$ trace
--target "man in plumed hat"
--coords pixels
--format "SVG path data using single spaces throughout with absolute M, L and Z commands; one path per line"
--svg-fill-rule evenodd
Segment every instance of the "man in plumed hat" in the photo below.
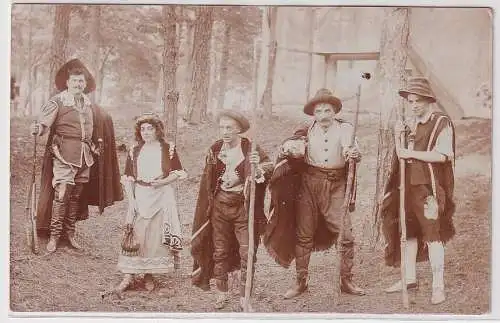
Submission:
M 289 138 L 282 144 L 280 155 L 270 182 L 271 200 L 271 217 L 264 236 L 264 243 L 271 256 L 283 267 L 288 268 L 293 259 L 295 259 L 296 272 L 296 283 L 283 295 L 287 299 L 295 297 L 306 291 L 308 287 L 308 270 L 311 252 L 328 249 L 335 244 L 338 237 L 343 216 L 343 207 L 348 169 L 348 159 L 353 158 L 357 163 L 362 158 L 357 144 L 350 146 L 354 127 L 337 116 L 342 107 L 341 100 L 333 95 L 328 89 L 320 89 L 316 94 L 304 107 L 304 112 L 314 118 L 312 124 L 296 131 L 293 137 Z M 358 296 L 366 293 L 352 281 L 352 271 L 354 256 L 354 240 L 350 215 L 346 216 L 341 245 L 336 247 L 341 249 L 341 291 Z M 355 186 L 354 184 L 349 210 L 354 210 Z
M 266 222 L 264 211 L 264 199 L 267 182 L 273 169 L 273 165 L 266 153 L 256 144 L 256 151 L 252 151 L 252 144 L 249 139 L 241 135 L 251 127 L 246 117 L 235 110 L 224 110 L 217 115 L 220 137 L 209 149 L 205 159 L 205 165 L 200 185 L 193 225 L 191 243 L 191 253 L 194 259 L 192 279 L 193 285 L 205 290 L 209 290 L 209 279 L 214 278 L 216 282 L 217 292 L 216 309 L 222 309 L 229 300 L 228 279 L 228 274 L 240 268 L 240 306 L 243 307 L 249 247 L 248 213 L 249 201 L 249 187 L 251 164 L 255 165 L 256 169 L 255 218 L 255 247 L 254 260 L 260 237 L 261 229 Z M 252 269 L 252 287 L 253 285 L 253 267 Z
M 50 237 L 46 247 L 48 252 L 54 252 L 61 237 L 65 237 L 73 248 L 82 249 L 75 236 L 75 225 L 78 220 L 88 219 L 88 205 L 98 205 L 101 211 L 106 207 L 123 198 L 119 178 L 119 169 L 115 146 L 113 123 L 109 115 L 91 102 L 87 94 L 95 90 L 95 79 L 79 59 L 72 59 L 63 65 L 56 74 L 55 85 L 59 92 L 49 99 L 42 107 L 37 121 L 32 124 L 31 131 L 32 135 L 41 136 L 48 133 L 47 145 L 42 168 L 41 189 L 37 218 L 37 230 L 43 235 L 47 233 Z
M 406 88 L 399 90 L 399 95 L 406 99 L 414 116 L 408 125 L 399 120 L 395 125 L 396 154 L 392 165 L 392 169 L 385 192 L 382 208 L 383 228 L 386 241 L 385 260 L 387 265 L 397 267 L 401 264 L 399 222 L 399 163 L 397 157 L 406 160 L 405 206 L 407 234 L 407 250 L 405 258 L 407 289 L 418 288 L 416 273 L 416 262 L 429 260 L 432 273 L 432 289 L 431 304 L 438 304 L 445 301 L 444 280 L 444 244 L 454 236 L 455 232 L 452 219 L 455 209 L 455 204 L 453 200 L 455 143 L 454 125 L 447 115 L 432 108 L 431 104 L 436 102 L 436 98 L 427 79 L 423 77 L 414 77 L 408 80 Z M 399 281 L 386 289 L 387 293 L 397 292 L 402 290 L 402 282 Z M 402 132 L 406 132 L 408 148 L 401 143 Z

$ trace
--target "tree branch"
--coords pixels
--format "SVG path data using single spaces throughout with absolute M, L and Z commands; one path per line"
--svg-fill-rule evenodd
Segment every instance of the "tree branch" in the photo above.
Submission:
M 114 45 L 109 47 L 108 48 L 103 57 L 102 61 L 100 65 L 99 70 L 99 71 L 103 72 L 102 71 L 107 60 L 111 52 L 115 47 Z

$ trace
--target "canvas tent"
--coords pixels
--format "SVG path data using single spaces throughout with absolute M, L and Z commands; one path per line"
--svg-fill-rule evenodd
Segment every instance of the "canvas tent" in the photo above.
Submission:
M 313 53 L 311 87 L 312 93 L 325 85 L 334 90 L 339 97 L 349 97 L 355 89 L 361 71 L 376 73 L 377 62 L 364 56 L 369 55 L 376 56 L 379 50 L 384 9 L 380 7 L 322 7 L 314 10 L 313 50 L 309 50 L 308 45 L 307 29 L 311 26 L 304 7 L 280 7 L 278 17 L 278 60 L 273 91 L 273 105 L 299 106 L 307 100 L 306 80 L 308 65 L 308 53 Z M 454 119 L 469 117 L 491 118 L 492 48 L 492 22 L 489 10 L 480 8 L 412 8 L 410 12 L 410 32 L 407 70 L 409 74 L 428 76 L 440 103 L 440 108 L 444 110 Z M 375 79 L 363 93 L 362 101 L 369 101 L 373 104 L 362 104 L 365 109 L 376 108 L 378 90 Z M 263 61 L 260 66 L 267 66 Z M 350 59 L 346 54 L 352 54 Z M 361 54 L 362 60 L 358 59 Z

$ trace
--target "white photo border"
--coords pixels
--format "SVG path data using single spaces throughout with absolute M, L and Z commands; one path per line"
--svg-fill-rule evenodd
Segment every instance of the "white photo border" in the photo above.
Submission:
M 10 274 L 10 241 L 9 228 L 10 176 L 9 154 L 3 154 L 2 168 L 3 186 L 1 195 L 4 216 L 0 217 L 4 231 L 1 251 L 4 261 L 3 275 L 7 279 L 2 279 L 4 294 L 4 318 L 23 322 L 29 318 L 39 318 L 37 322 L 64 322 L 68 321 L 85 322 L 132 321 L 146 317 L 148 322 L 170 321 L 162 318 L 176 319 L 176 321 L 190 321 L 203 318 L 203 322 L 216 322 L 222 320 L 237 320 L 241 322 L 249 322 L 253 319 L 268 321 L 283 320 L 297 322 L 309 319 L 319 322 L 327 322 L 332 319 L 341 319 L 344 321 L 357 322 L 402 321 L 408 322 L 437 321 L 500 321 L 500 221 L 498 200 L 492 198 L 492 221 L 491 284 L 490 314 L 478 315 L 430 315 L 425 314 L 411 315 L 331 314 L 280 314 L 210 313 L 195 314 L 185 313 L 156 313 L 152 314 L 140 313 L 31 313 L 27 314 L 10 312 L 9 278 Z M 100 0 L 74 1 L 54 0 L 38 3 L 121 4 L 195 4 L 254 5 L 333 6 L 400 6 L 409 7 L 413 6 L 446 7 L 490 7 L 493 11 L 493 76 L 492 159 L 492 197 L 499 193 L 498 172 L 494 166 L 500 157 L 495 146 L 500 140 L 496 126 L 500 126 L 499 113 L 495 113 L 500 107 L 496 96 L 499 92 L 498 74 L 499 70 L 497 60 L 499 49 L 497 37 L 499 33 L 498 17 L 495 10 L 500 7 L 494 0 L 441 0 L 371 1 L 353 0 L 349 1 L 327 0 L 294 1 L 262 0 L 232 0 L 220 1 L 212 0 L 174 1 L 164 1 Z M 0 1 L 1 27 L 4 32 L 0 34 L 2 47 L 1 56 L 5 72 L 10 70 L 11 1 Z M 10 73 L 5 73 L 1 79 L 0 96 L 6 105 L 0 113 L 5 114 L 0 119 L 3 125 L 0 129 L 3 133 L 0 137 L 5 151 L 10 151 L 9 139 L 10 135 L 10 111 L 6 108 L 9 94 Z M 37 3 L 33 1 L 24 1 L 20 0 L 13 3 Z

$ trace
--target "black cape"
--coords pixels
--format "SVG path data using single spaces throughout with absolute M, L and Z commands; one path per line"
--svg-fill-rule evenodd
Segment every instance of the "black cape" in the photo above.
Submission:
M 104 151 L 103 155 L 96 158 L 93 166 L 91 166 L 89 182 L 84 185 L 80 207 L 81 211 L 77 217 L 77 221 L 87 220 L 89 216 L 88 206 L 98 206 L 101 212 L 107 207 L 113 205 L 114 202 L 123 200 L 123 193 L 120 181 L 120 173 L 115 140 L 113 121 L 110 115 L 97 105 L 93 105 L 92 109 L 93 113 L 93 132 L 92 141 L 97 147 L 99 138 L 103 139 Z M 43 159 L 41 175 L 40 193 L 37 210 L 37 231 L 39 236 L 46 237 L 49 235 L 49 229 L 52 210 L 52 204 L 54 196 L 54 190 L 52 186 L 53 170 L 52 171 L 53 164 L 52 155 L 50 147 L 54 133 L 54 128 L 51 128 L 48 135 L 45 153 Z M 99 163 L 103 167 L 100 171 Z
M 213 201 L 217 192 L 217 173 L 220 173 L 220 169 L 217 169 L 216 158 L 222 142 L 218 141 L 213 145 L 209 151 L 201 179 L 193 223 L 192 234 L 199 232 L 191 242 L 191 253 L 193 261 L 192 284 L 204 290 L 209 290 L 209 281 L 213 276 L 214 263 L 213 258 L 214 249 L 212 237 L 212 226 L 210 222 L 212 211 Z M 267 221 L 264 211 L 264 199 L 268 180 L 272 171 L 272 164 L 270 167 L 264 169 L 264 176 L 266 179 L 264 183 L 256 184 L 255 199 L 254 228 L 255 253 L 260 241 L 260 236 Z M 229 251 L 228 262 L 228 273 L 232 272 L 239 269 L 241 264 L 238 246 L 238 242 L 235 235 L 233 235 L 232 250 Z M 248 158 L 248 154 L 251 149 L 251 142 L 246 138 L 242 138 L 242 149 L 246 159 L 241 163 L 242 169 L 242 177 L 249 180 L 250 172 L 250 164 Z M 260 155 L 261 163 L 269 161 L 268 156 L 257 146 Z M 245 195 L 245 209 L 248 213 L 249 199 L 248 190 Z
M 307 166 L 303 158 L 278 158 L 276 165 L 269 184 L 269 189 L 271 193 L 271 204 L 270 208 L 271 216 L 266 227 L 263 238 L 263 242 L 270 256 L 280 265 L 285 268 L 289 267 L 291 263 L 295 258 L 296 234 L 296 218 L 297 216 L 295 204 L 299 192 L 302 173 Z M 313 246 L 314 251 L 326 250 L 333 246 L 336 242 L 338 235 L 330 232 L 324 222 L 324 218 L 319 217 L 318 222 L 317 229 L 314 235 Z M 355 165 L 354 172 L 354 184 L 352 188 L 349 209 L 350 213 L 355 210 L 357 174 Z M 297 131 L 294 135 L 286 140 L 296 139 L 307 135 L 307 127 Z M 348 167 L 347 162 L 345 168 L 347 179 Z

